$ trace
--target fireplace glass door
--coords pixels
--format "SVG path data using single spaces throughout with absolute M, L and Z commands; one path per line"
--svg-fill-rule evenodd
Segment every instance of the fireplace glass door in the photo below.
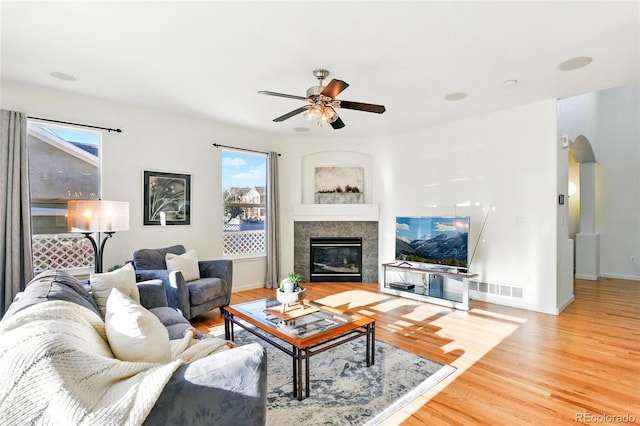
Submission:
M 310 243 L 310 259 L 311 263 L 310 268 L 311 273 L 309 278 L 311 282 L 362 282 L 362 239 L 357 237 L 350 237 L 348 238 L 311 238 Z

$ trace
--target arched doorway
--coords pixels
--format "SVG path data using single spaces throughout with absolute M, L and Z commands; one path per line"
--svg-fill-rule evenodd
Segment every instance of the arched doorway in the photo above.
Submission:
M 576 183 L 577 197 L 570 201 L 569 210 L 570 230 L 577 229 L 575 236 L 575 278 L 596 280 L 600 274 L 599 265 L 600 261 L 599 242 L 599 236 L 596 232 L 596 170 L 597 162 L 590 142 L 584 135 L 580 135 L 572 142 L 570 150 L 571 156 L 577 165 L 578 177 L 575 181 L 575 165 L 569 164 L 569 171 L 570 181 Z M 573 223 L 577 218 L 578 224 Z

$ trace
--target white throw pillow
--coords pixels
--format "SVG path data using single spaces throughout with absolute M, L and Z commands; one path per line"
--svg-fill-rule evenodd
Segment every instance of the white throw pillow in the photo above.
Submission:
M 196 251 L 192 249 L 181 255 L 177 255 L 172 253 L 166 253 L 165 260 L 167 265 L 167 269 L 173 271 L 181 271 L 186 281 L 191 281 L 199 279 L 200 275 Z
M 136 282 L 135 270 L 132 264 L 128 263 L 121 268 L 111 272 L 101 273 L 92 275 L 90 279 L 91 287 L 94 299 L 102 313 L 106 316 L 106 302 L 113 288 L 117 288 L 136 302 L 140 303 L 139 291 Z
M 167 363 L 171 361 L 171 355 L 169 335 L 165 327 L 155 315 L 117 289 L 113 289 L 107 301 L 105 325 L 107 337 L 113 354 L 122 361 L 137 362 Z

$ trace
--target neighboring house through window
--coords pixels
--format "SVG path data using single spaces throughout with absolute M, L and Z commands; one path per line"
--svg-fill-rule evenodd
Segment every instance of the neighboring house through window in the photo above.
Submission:
M 265 234 L 266 208 L 265 202 L 267 154 L 253 153 L 244 151 L 223 149 L 222 154 L 222 192 L 224 206 L 223 219 L 223 255 L 249 257 L 266 255 Z
M 29 175 L 30 183 L 34 269 L 35 273 L 48 269 L 65 270 L 76 275 L 84 275 L 93 271 L 94 257 L 92 248 L 82 235 L 69 233 L 67 226 L 67 201 L 75 199 L 100 199 L 100 157 L 101 133 L 74 128 L 46 125 L 29 120 L 27 128 L 27 147 L 29 159 Z

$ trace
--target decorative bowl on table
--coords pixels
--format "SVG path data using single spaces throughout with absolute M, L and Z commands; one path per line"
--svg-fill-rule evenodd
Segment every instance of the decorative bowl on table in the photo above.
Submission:
M 302 302 L 305 297 L 306 293 L 306 289 L 298 287 L 297 291 L 291 292 L 285 292 L 279 288 L 276 292 L 276 297 L 279 302 L 283 304 L 288 304 L 286 305 L 294 304 L 298 302 Z

